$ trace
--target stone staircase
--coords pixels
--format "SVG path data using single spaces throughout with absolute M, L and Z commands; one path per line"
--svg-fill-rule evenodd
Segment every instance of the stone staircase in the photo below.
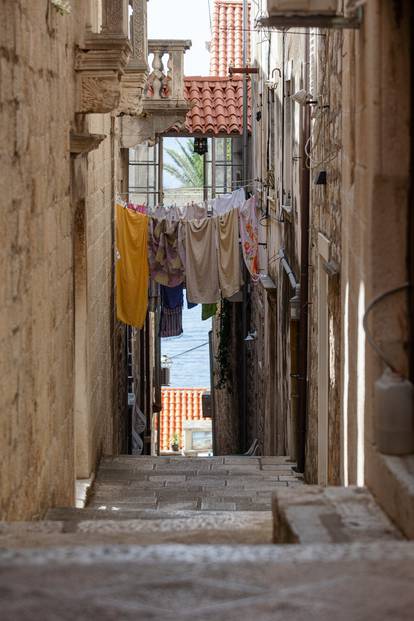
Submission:
M 405 542 L 365 489 L 306 487 L 286 457 L 153 458 L 124 456 L 103 459 L 85 509 L 59 508 L 50 510 L 42 522 L 0 523 L 0 592 L 2 621 L 102 620 L 106 621 L 196 619 L 277 621 L 328 620 L 335 614 L 335 621 L 398 620 L 413 618 L 414 543 Z

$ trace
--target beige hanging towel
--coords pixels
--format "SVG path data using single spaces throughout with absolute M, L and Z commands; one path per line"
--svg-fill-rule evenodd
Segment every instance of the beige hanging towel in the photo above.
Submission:
M 217 226 L 218 228 L 218 242 L 219 282 L 222 295 L 225 298 L 229 298 L 239 291 L 241 287 L 241 275 L 240 262 L 239 239 L 238 212 L 237 208 L 232 210 L 218 218 Z
M 203 220 L 198 220 L 186 221 L 186 280 L 187 298 L 190 303 L 198 303 L 211 304 L 216 302 L 220 299 L 216 231 L 216 218 L 207 218 Z
M 117 203 L 116 208 L 116 278 L 117 318 L 124 323 L 141 329 L 146 317 L 148 302 L 148 286 L 149 278 L 148 255 L 148 216 L 133 212 Z

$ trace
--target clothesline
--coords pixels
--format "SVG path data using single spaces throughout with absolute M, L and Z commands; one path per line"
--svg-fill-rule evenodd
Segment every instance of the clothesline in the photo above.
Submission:
M 136 212 L 147 215 L 151 220 L 188 221 L 194 221 L 223 216 L 231 210 L 240 208 L 246 199 L 244 188 L 239 188 L 230 193 L 199 202 L 191 201 L 182 206 L 177 206 L 177 204 L 149 206 L 132 203 L 130 200 L 126 201 L 118 194 L 116 201 L 124 207 Z
M 148 287 L 150 278 L 161 286 L 161 337 L 176 336 L 182 333 L 183 288 L 186 288 L 188 305 L 203 304 L 203 318 L 207 317 L 207 306 L 215 308 L 211 313 L 215 314 L 216 304 L 222 298 L 231 299 L 242 287 L 239 238 L 244 261 L 254 282 L 258 277 L 258 216 L 255 196 L 246 200 L 244 190 L 240 188 L 231 194 L 213 200 L 213 204 L 217 217 L 209 217 L 208 212 L 197 205 L 189 205 L 184 213 L 188 218 L 156 217 L 127 208 L 121 199 L 116 204 L 116 262 L 117 284 L 117 317 L 126 324 L 141 328 L 145 319 L 148 305 Z M 159 215 L 170 210 L 162 208 Z
M 234 186 L 238 188 L 244 188 L 254 183 L 262 183 L 261 179 L 253 178 L 251 179 L 235 181 L 228 182 L 226 185 L 230 186 Z M 211 186 L 181 186 L 177 188 L 168 188 L 167 191 L 171 192 L 175 192 L 181 190 L 197 190 L 212 189 Z M 146 193 L 139 190 L 141 189 L 134 190 L 132 189 L 127 192 L 117 192 L 117 195 L 121 196 L 125 196 L 133 194 L 141 194 Z M 225 192 L 217 196 L 229 194 L 232 192 Z M 213 199 L 207 199 L 210 200 L 215 200 Z

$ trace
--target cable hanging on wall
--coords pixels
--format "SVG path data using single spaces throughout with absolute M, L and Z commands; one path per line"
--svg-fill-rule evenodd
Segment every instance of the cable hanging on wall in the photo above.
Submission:
M 403 373 L 402 374 L 388 358 L 377 343 L 368 328 L 367 322 L 369 314 L 377 304 L 391 295 L 407 289 L 413 286 L 408 281 L 399 286 L 386 291 L 373 298 L 366 308 L 363 318 L 362 324 L 368 341 L 372 348 L 385 365 L 395 373 L 406 379 Z

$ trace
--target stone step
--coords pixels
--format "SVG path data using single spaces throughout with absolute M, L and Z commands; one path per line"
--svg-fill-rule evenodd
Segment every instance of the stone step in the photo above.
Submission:
M 302 544 L 364 542 L 393 540 L 397 541 L 403 537 L 376 503 L 373 497 L 366 488 L 356 487 L 339 487 L 303 486 L 299 488 L 279 488 L 273 496 L 272 504 L 274 524 L 273 542 L 278 543 L 298 543 Z
M 92 619 L 132 621 L 147 619 L 155 621 L 191 620 L 204 621 L 239 621 L 243 619 L 259 621 L 284 621 L 315 620 L 319 621 L 380 620 L 405 621 L 412 618 L 414 607 L 414 542 L 377 542 L 369 544 L 332 544 L 288 546 L 284 545 L 208 545 L 170 545 L 73 547 L 49 549 L 0 549 L 0 571 L 2 592 L 1 621 L 56 620 L 88 621 Z
M 9 548 L 13 547 L 28 548 L 70 546 L 86 546 L 102 544 L 119 544 L 140 545 L 172 543 L 198 544 L 202 543 L 215 544 L 223 543 L 232 544 L 240 543 L 259 544 L 272 543 L 272 511 L 260 512 L 231 512 L 225 511 L 164 513 L 160 511 L 146 512 L 94 511 L 89 509 L 69 510 L 54 510 L 54 519 L 34 522 L 22 522 L 0 523 L 0 548 Z

